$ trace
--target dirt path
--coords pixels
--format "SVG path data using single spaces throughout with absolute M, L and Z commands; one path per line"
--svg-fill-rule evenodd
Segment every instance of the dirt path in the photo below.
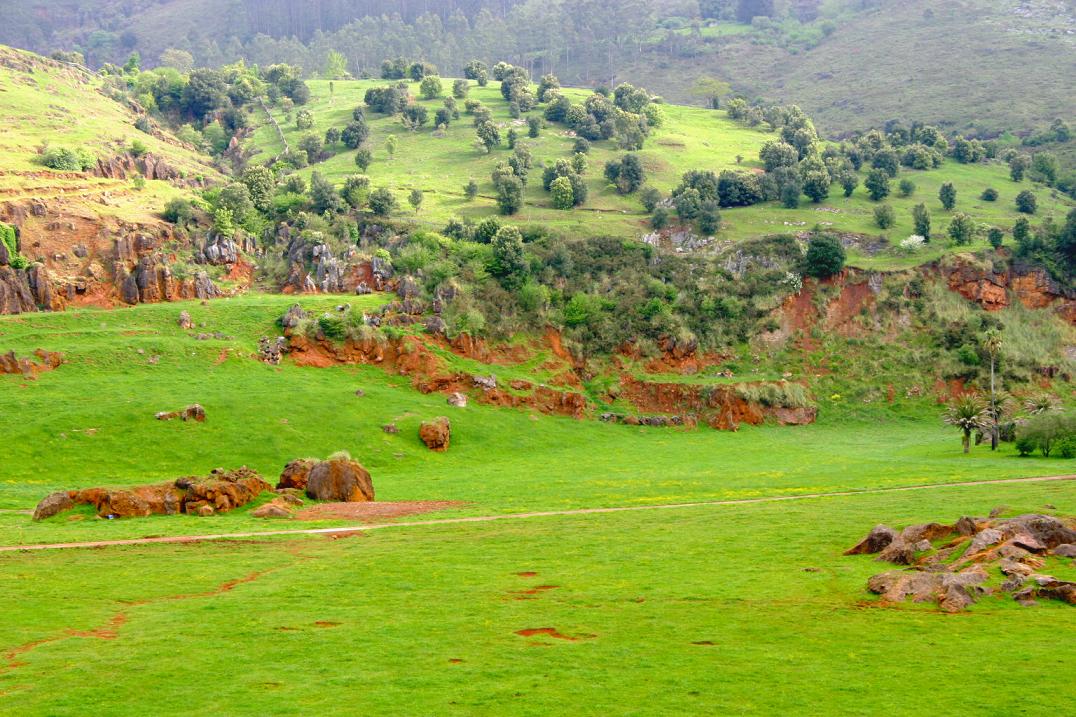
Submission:
M 849 491 L 843 491 L 741 499 L 681 503 L 547 511 L 425 520 L 399 523 L 363 524 L 343 527 L 262 531 L 208 535 L 159 537 L 121 540 L 5 546 L 0 546 L 0 552 L 10 552 L 86 548 L 98 548 L 158 544 L 173 544 L 279 536 L 302 536 L 344 534 L 389 528 L 405 528 L 570 516 L 603 514 L 716 506 L 726 506 L 866 495 L 975 486 L 1066 481 L 1076 481 L 1076 474 L 1056 476 L 987 480 L 905 486 Z

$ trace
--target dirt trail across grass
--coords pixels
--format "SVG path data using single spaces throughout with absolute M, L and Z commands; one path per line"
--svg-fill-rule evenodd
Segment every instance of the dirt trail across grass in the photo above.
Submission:
M 830 492 L 711 501 L 546 511 L 463 517 L 392 523 L 379 523 L 327 528 L 260 531 L 209 535 L 175 536 L 119 540 L 0 546 L 0 552 L 9 552 L 87 548 L 101 548 L 158 544 L 172 544 L 283 536 L 308 536 L 346 534 L 388 528 L 405 528 L 533 519 L 547 517 L 575 516 L 716 506 L 727 506 L 889 493 L 977 486 L 1066 481 L 1076 481 L 1076 474 L 1054 476 L 971 481 Z

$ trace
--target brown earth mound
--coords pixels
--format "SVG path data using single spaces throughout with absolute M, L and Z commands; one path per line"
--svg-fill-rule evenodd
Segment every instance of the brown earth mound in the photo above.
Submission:
M 205 516 L 220 512 L 228 512 L 249 503 L 263 493 L 272 490 L 270 485 L 256 472 L 245 467 L 232 471 L 217 469 L 205 477 L 183 477 L 171 482 L 120 489 L 94 488 L 49 494 L 39 503 L 34 513 L 33 520 L 43 520 L 81 505 L 92 505 L 100 517 L 112 518 L 143 517 L 156 514 L 161 515 L 185 514 Z
M 909 526 L 898 532 L 883 525 L 876 526 L 865 539 L 844 554 L 878 554 L 877 560 L 910 567 L 875 575 L 868 580 L 868 590 L 890 604 L 905 601 L 934 602 L 947 613 L 963 610 L 981 596 L 1009 594 L 1024 606 L 1034 604 L 1036 598 L 1057 600 L 1076 605 L 1076 584 L 1041 573 L 1050 558 L 1067 560 L 1076 554 L 1076 518 L 1029 514 L 1007 519 L 962 517 L 953 525 L 931 523 Z M 991 584 L 991 575 L 999 573 L 1005 577 L 999 584 Z

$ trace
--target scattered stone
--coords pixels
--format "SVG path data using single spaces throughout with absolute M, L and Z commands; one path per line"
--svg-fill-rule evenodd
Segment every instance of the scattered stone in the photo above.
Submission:
M 160 412 L 156 414 L 156 420 L 165 421 L 180 419 L 185 422 L 192 421 L 203 423 L 206 421 L 206 413 L 204 408 L 199 404 L 194 404 L 180 411 L 166 412 Z
M 316 464 L 309 472 L 305 495 L 316 500 L 338 502 L 368 502 L 374 500 L 374 489 L 369 472 L 357 462 L 347 458 L 336 458 Z
M 18 358 L 13 350 L 5 354 L 0 354 L 0 374 L 21 374 L 24 378 L 32 380 L 40 373 L 54 370 L 64 363 L 64 358 L 62 354 L 38 349 L 33 352 L 38 361 L 27 358 Z
M 465 408 L 468 404 L 468 399 L 466 395 L 459 392 L 454 392 L 448 397 L 447 401 L 448 405 L 459 408 Z
M 365 391 L 361 389 L 356 389 L 355 394 L 355 396 L 361 398 L 366 396 Z
M 178 319 L 178 324 L 182 330 L 191 330 L 194 328 L 194 324 L 189 312 L 184 310 L 180 312 Z
M 420 427 L 419 436 L 423 443 L 431 450 L 437 452 L 443 452 L 449 449 L 451 437 L 451 428 L 449 419 L 446 417 L 440 417 L 431 421 L 423 422 Z
M 496 376 L 492 375 L 488 376 L 480 376 L 476 375 L 471 378 L 475 387 L 480 388 L 487 391 L 496 389 L 498 386 Z
M 1061 544 L 1053 549 L 1052 554 L 1061 557 L 1076 558 L 1076 544 Z
M 257 518 L 290 518 L 293 514 L 287 505 L 278 499 L 276 499 L 252 511 L 251 516 Z
M 264 336 L 259 339 L 258 357 L 261 361 L 270 365 L 279 365 L 283 357 L 287 350 L 288 343 L 286 337 L 278 337 L 274 340 Z

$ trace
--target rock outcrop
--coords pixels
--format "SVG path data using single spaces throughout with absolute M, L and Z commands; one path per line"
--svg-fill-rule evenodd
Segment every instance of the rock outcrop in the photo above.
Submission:
M 1007 519 L 962 517 L 953 525 L 929 523 L 910 526 L 898 532 L 883 525 L 876 526 L 865 539 L 844 554 L 877 554 L 877 560 L 910 567 L 875 575 L 868 580 L 868 590 L 889 602 L 935 602 L 943 611 L 954 612 L 962 610 L 983 596 L 1008 594 L 1022 604 L 1033 604 L 1036 598 L 1059 600 L 1076 605 L 1076 584 L 1041 573 L 1050 558 L 1068 558 L 1076 554 L 1076 519 L 1030 514 Z M 999 572 L 1004 578 L 995 584 L 990 576 Z
M 156 419 L 160 421 L 166 421 L 180 419 L 185 422 L 192 421 L 202 423 L 206 422 L 206 413 L 204 408 L 199 404 L 193 404 L 180 411 L 164 412 L 160 412 L 155 415 Z
M 28 379 L 34 379 L 38 374 L 56 369 L 64 362 L 63 354 L 37 349 L 34 353 L 36 361 L 29 358 L 18 358 L 13 350 L 5 354 L 0 354 L 0 374 L 19 374 Z
M 293 489 L 305 491 L 307 487 L 310 472 L 319 461 L 312 459 L 298 459 L 290 462 L 286 465 L 279 478 L 276 488 L 280 490 Z
M 179 478 L 174 481 L 125 489 L 94 488 L 50 494 L 39 503 L 34 515 L 35 520 L 47 519 L 79 505 L 92 505 L 99 516 L 109 518 L 123 518 L 181 514 L 205 516 L 233 510 L 249 503 L 263 493 L 271 490 L 270 485 L 256 472 L 245 467 L 232 471 L 217 469 L 203 477 L 194 476 Z

